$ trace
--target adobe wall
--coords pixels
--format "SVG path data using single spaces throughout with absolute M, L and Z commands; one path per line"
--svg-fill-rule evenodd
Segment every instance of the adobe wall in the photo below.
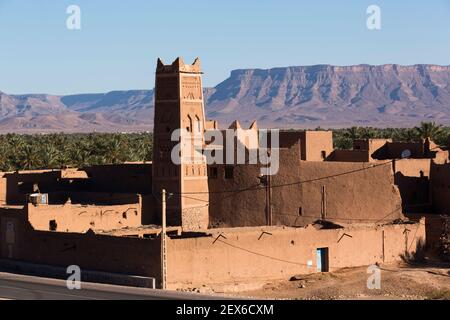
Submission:
M 316 248 L 328 248 L 330 272 L 342 268 L 364 266 L 379 263 L 387 263 L 400 260 L 402 255 L 406 251 L 412 254 L 425 243 L 425 221 L 419 224 L 372 226 L 356 226 L 344 229 L 317 230 L 313 227 L 292 229 L 277 227 L 241 229 L 228 229 L 218 230 L 210 237 L 205 237 L 185 239 L 169 239 L 168 244 L 168 272 L 167 276 L 169 287 L 173 289 L 185 286 L 193 286 L 205 284 L 230 283 L 241 281 L 288 279 L 293 275 L 306 274 L 317 272 L 316 255 Z
M 395 183 L 399 188 L 402 200 L 403 210 L 410 213 L 415 212 L 429 212 L 431 209 L 431 201 L 429 177 L 430 175 L 431 159 L 401 159 L 393 161 L 392 167 L 395 175 Z
M 96 192 L 70 191 L 66 191 L 64 192 L 53 192 L 48 194 L 48 198 L 49 204 L 63 204 L 70 200 L 72 204 L 95 205 L 118 205 L 123 204 L 138 203 L 141 197 L 139 194 L 117 193 Z
M 392 141 L 391 139 L 369 139 L 368 148 L 369 153 L 369 157 L 372 159 L 376 159 L 385 157 L 387 152 L 388 152 L 388 145 L 393 142 Z
M 141 208 L 141 201 L 123 205 L 116 205 L 98 206 L 90 205 L 88 206 L 68 203 L 63 205 L 34 205 L 30 203 L 26 205 L 29 221 L 35 230 L 39 230 L 46 231 L 50 230 L 50 224 L 56 225 L 56 229 L 51 231 L 86 233 L 89 229 L 96 230 L 111 230 L 129 227 L 136 227 L 142 225 Z
M 57 182 L 61 174 L 59 170 L 39 170 L 37 171 L 23 171 L 11 173 L 5 173 L 4 176 L 6 180 L 6 199 L 8 204 L 12 204 L 14 205 L 26 203 L 26 195 L 32 193 L 33 193 L 33 185 L 36 183 L 42 191 L 40 192 L 59 191 L 67 190 L 68 186 L 66 183 Z
M 368 161 L 372 161 L 374 159 L 384 159 L 388 156 L 387 153 L 388 152 L 387 147 L 388 143 L 390 143 L 393 141 L 390 139 L 358 139 L 353 141 L 353 150 L 357 150 L 366 151 L 368 155 Z
M 188 285 L 207 284 L 241 281 L 284 279 L 296 274 L 317 272 L 316 259 L 316 248 L 328 248 L 330 272 L 340 268 L 361 266 L 381 262 L 386 263 L 399 260 L 405 251 L 412 253 L 425 242 L 424 220 L 419 224 L 372 226 L 353 226 L 343 229 L 317 230 L 313 227 L 293 229 L 285 227 L 225 229 L 215 231 L 211 236 L 167 239 L 169 289 Z M 71 265 L 79 265 L 82 269 L 156 277 L 159 284 L 160 266 L 160 240 L 117 237 L 101 235 L 34 231 L 19 209 L 15 210 L 0 209 L 0 258 L 64 267 Z
M 431 165 L 431 171 L 430 176 L 433 207 L 434 212 L 440 214 L 450 214 L 450 164 L 438 164 L 433 161 Z
M 447 150 L 443 151 L 439 151 L 434 154 L 434 159 L 433 159 L 436 163 L 440 164 L 444 164 L 449 162 L 449 151 Z
M 282 149 L 280 153 L 280 169 L 277 175 L 272 177 L 272 207 L 274 223 L 291 226 L 301 226 L 323 218 L 345 222 L 374 221 L 385 218 L 391 220 L 402 218 L 400 193 L 395 185 L 391 165 L 368 168 L 373 165 L 369 163 L 330 162 L 319 162 L 299 161 L 298 154 L 289 149 Z M 260 168 L 256 165 L 238 165 L 233 168 L 234 174 L 233 179 L 224 179 L 224 166 L 218 166 L 219 175 L 216 179 L 209 178 L 210 198 L 210 227 L 226 227 L 257 226 L 266 225 L 266 188 L 261 186 L 259 178 Z M 222 192 L 228 190 L 239 190 L 239 192 Z M 298 181 L 305 181 L 299 185 Z M 281 187 L 275 186 L 288 185 Z
M 79 171 L 69 170 L 49 170 L 23 171 L 11 173 L 4 173 L 3 176 L 6 181 L 6 185 L 0 185 L 0 195 L 4 192 L 8 204 L 22 204 L 26 203 L 26 195 L 34 192 L 33 185 L 37 184 L 41 193 L 85 192 L 85 194 L 94 192 L 99 193 L 128 193 L 151 194 L 152 172 L 152 163 L 146 163 L 144 164 L 128 164 L 95 166 L 89 167 Z M 96 197 L 93 193 L 92 197 Z
M 429 250 L 433 253 L 439 253 L 440 239 L 443 231 L 444 219 L 441 215 L 433 214 L 407 214 L 407 217 L 413 221 L 419 222 L 422 217 L 425 217 L 426 221 L 426 244 L 427 250 Z
M 394 167 L 395 173 L 400 172 L 405 176 L 412 177 L 429 177 L 430 175 L 431 163 L 431 159 L 404 159 L 400 160 L 396 160 L 394 163 Z
M 26 214 L 18 210 L 9 210 L 2 208 L 0 212 L 0 258 L 61 267 L 67 267 L 71 265 L 79 265 L 81 269 L 143 276 L 156 277 L 159 284 L 160 272 L 160 241 L 158 240 L 118 237 L 103 235 L 53 232 L 33 230 L 26 218 Z
M 7 180 L 4 173 L 0 173 L 0 205 L 4 205 L 7 204 L 7 191 L 6 193 L 7 187 Z
M 266 225 L 265 210 L 265 190 L 260 188 L 260 182 L 258 178 L 260 174 L 260 169 L 258 165 L 237 165 L 233 166 L 233 171 L 234 179 L 225 179 L 225 166 L 217 165 L 218 174 L 217 178 L 209 178 L 209 184 L 210 196 L 209 205 L 210 227 L 228 227 L 251 226 Z M 225 193 L 219 193 L 228 190 L 247 189 L 248 187 L 251 191 Z
M 387 155 L 388 159 L 400 159 L 402 158 L 402 154 L 405 150 L 409 150 L 411 153 L 411 158 L 423 158 L 425 153 L 424 144 L 425 143 L 415 142 L 391 142 L 393 143 L 388 143 L 387 148 Z
M 430 187 L 428 178 L 424 177 L 424 178 L 415 177 L 403 176 L 401 172 L 397 172 L 395 176 L 395 181 L 399 188 L 402 200 L 402 205 L 404 212 L 413 213 L 425 213 L 431 211 L 431 204 Z
M 394 184 L 390 166 L 369 167 L 372 165 L 365 163 L 323 162 L 300 162 L 296 172 L 287 166 L 273 179 L 275 185 L 286 184 L 297 181 L 307 181 L 299 185 L 284 187 L 274 191 L 274 211 L 279 224 L 293 225 L 295 219 L 300 220 L 297 216 L 301 207 L 302 218 L 308 223 L 317 219 L 326 219 L 341 222 L 377 221 L 385 219 L 392 220 L 403 217 L 401 209 L 401 199 L 398 189 Z M 279 197 L 275 197 L 275 193 L 279 193 Z M 297 177 L 291 177 L 295 172 Z
M 371 159 L 367 150 L 334 150 L 327 159 L 327 161 L 348 162 L 367 162 L 371 161 Z
M 333 135 L 332 131 L 306 131 L 301 133 L 301 160 L 308 161 L 322 161 L 326 159 L 334 150 L 333 143 Z
M 88 184 L 80 186 L 80 190 L 89 191 L 123 193 L 128 193 L 151 194 L 152 186 L 152 163 L 127 163 L 127 164 L 95 166 L 84 168 L 90 178 Z

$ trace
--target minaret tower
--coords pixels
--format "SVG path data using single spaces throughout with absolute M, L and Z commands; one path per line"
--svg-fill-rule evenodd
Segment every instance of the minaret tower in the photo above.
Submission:
M 154 194 L 159 195 L 162 189 L 174 194 L 167 199 L 167 220 L 169 225 L 176 226 L 182 226 L 184 231 L 191 231 L 207 229 L 209 221 L 207 164 L 205 158 L 199 153 L 195 153 L 194 141 L 198 149 L 202 149 L 204 145 L 205 118 L 200 61 L 198 57 L 193 64 L 185 64 L 181 58 L 177 58 L 171 65 L 165 65 L 159 58 L 157 63 L 155 89 L 154 145 L 153 162 L 152 168 L 153 172 L 152 185 Z M 181 144 L 179 140 L 172 141 L 173 132 L 180 129 L 184 132 L 185 142 Z M 180 164 L 172 158 L 173 149 L 178 146 L 182 160 Z M 160 204 L 156 203 L 155 209 L 160 213 Z

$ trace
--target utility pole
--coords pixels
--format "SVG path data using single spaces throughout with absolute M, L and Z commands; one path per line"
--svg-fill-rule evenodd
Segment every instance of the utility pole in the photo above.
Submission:
M 273 225 L 273 215 L 271 202 L 272 196 L 271 180 L 272 180 L 271 174 L 271 170 L 269 168 L 268 181 L 268 220 L 268 225 L 271 226 Z
M 272 195 L 272 176 L 271 167 L 268 167 L 267 169 L 266 184 L 266 202 L 267 207 L 266 209 L 267 223 L 268 227 L 273 225 L 273 217 L 271 201 Z M 271 155 L 271 149 L 267 150 L 267 153 L 270 158 Z
M 260 182 L 261 185 L 265 187 L 265 192 L 266 204 L 265 208 L 266 224 L 268 226 L 272 226 L 273 224 L 273 217 L 271 201 L 272 195 L 272 182 L 271 169 L 270 167 L 266 169 L 265 176 L 264 174 L 260 174 L 258 178 Z M 270 156 L 270 151 L 268 151 L 268 155 Z
M 322 186 L 322 190 L 321 205 L 321 218 L 322 220 L 326 220 L 327 216 L 326 199 L 326 187 L 324 186 Z
M 161 288 L 166 291 L 167 285 L 167 277 L 166 279 L 167 271 L 167 265 L 166 244 L 166 191 L 164 188 L 162 191 L 162 221 L 161 242 Z

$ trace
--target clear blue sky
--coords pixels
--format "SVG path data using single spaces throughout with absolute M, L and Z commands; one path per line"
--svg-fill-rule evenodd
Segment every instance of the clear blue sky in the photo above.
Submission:
M 309 1 L 295 0 L 125 0 L 0 0 L 0 90 L 9 93 L 42 93 L 65 94 L 134 89 L 149 89 L 153 87 L 156 58 L 161 57 L 167 64 L 180 55 L 190 62 L 197 56 L 201 58 L 205 73 L 204 82 L 205 86 L 213 86 L 226 79 L 233 68 L 266 68 L 295 65 L 330 64 L 344 65 L 365 63 L 374 64 L 394 63 L 405 64 L 428 63 L 450 65 L 450 0 L 409 1 L 405 0 L 313 0 Z M 82 30 L 70 32 L 66 27 L 66 8 L 72 4 L 79 5 L 82 11 Z M 369 31 L 366 27 L 366 8 L 372 4 L 380 5 L 382 16 L 382 31 Z

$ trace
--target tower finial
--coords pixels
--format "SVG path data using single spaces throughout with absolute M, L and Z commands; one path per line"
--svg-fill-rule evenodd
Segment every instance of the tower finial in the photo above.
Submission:
M 179 68 L 177 69 L 182 69 L 185 65 L 184 61 L 181 57 L 177 57 L 177 58 L 172 64 L 172 66 Z
M 200 58 L 198 57 L 196 57 L 192 65 L 192 66 L 196 66 L 196 67 L 200 68 L 200 63 L 201 65 Z
M 238 130 L 236 129 L 241 129 L 241 126 L 238 120 L 236 120 L 230 125 L 229 129 L 233 129 Z

